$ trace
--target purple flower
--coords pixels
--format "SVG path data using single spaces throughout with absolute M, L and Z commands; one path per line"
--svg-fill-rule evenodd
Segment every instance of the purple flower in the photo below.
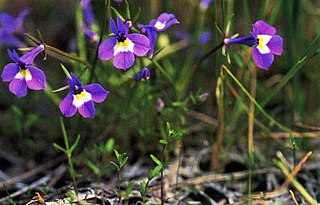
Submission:
M 150 72 L 148 68 L 144 67 L 135 77 L 136 80 L 139 81 L 145 81 L 149 80 L 150 76 Z
M 212 1 L 213 0 L 201 0 L 200 5 L 201 8 L 203 9 L 207 9 L 210 4 Z
M 1 76 L 4 82 L 10 82 L 9 86 L 9 90 L 18 97 L 22 97 L 26 96 L 27 92 L 27 88 L 34 90 L 40 90 L 45 88 L 45 73 L 38 68 L 31 65 L 36 57 L 40 52 L 44 51 L 44 45 L 40 45 L 29 52 L 20 57 L 15 50 L 12 52 L 8 49 L 8 56 L 16 63 L 10 63 L 5 66 Z
M 126 70 L 134 64 L 135 58 L 134 54 L 141 57 L 147 54 L 150 49 L 150 43 L 149 39 L 145 36 L 141 34 L 136 33 L 128 34 L 130 23 L 123 23 L 119 16 L 117 19 L 117 26 L 111 17 L 110 22 L 110 28 L 114 35 L 108 39 L 102 42 L 100 46 L 98 51 L 98 55 L 101 60 L 109 60 L 113 57 L 113 64 L 116 68 Z
M 160 98 L 157 99 L 156 110 L 159 115 L 162 111 L 165 105 L 164 101 Z
M 71 117 L 77 113 L 77 109 L 81 115 L 85 118 L 94 118 L 95 112 L 94 102 L 99 103 L 103 102 L 106 98 L 110 91 L 106 91 L 101 85 L 97 84 L 91 84 L 84 86 L 81 85 L 81 83 L 75 75 L 71 72 L 71 78 L 67 78 L 69 86 L 71 93 L 68 94 L 59 105 L 60 110 L 65 117 Z
M 283 39 L 278 35 L 276 35 L 276 29 L 265 22 L 259 19 L 253 26 L 253 31 L 251 32 L 251 36 L 247 36 L 239 38 L 225 38 L 224 41 L 225 45 L 236 44 L 242 44 L 250 46 L 254 46 L 252 54 L 255 64 L 260 68 L 267 70 L 274 61 L 274 55 L 281 55 L 283 51 L 282 45 Z
M 3 44 L 10 46 L 21 47 L 26 45 L 15 36 L 21 34 L 24 32 L 23 25 L 24 18 L 29 14 L 29 10 L 27 9 L 26 9 L 19 13 L 19 14 L 16 18 L 11 15 L 6 13 L 0 14 L 0 22 L 2 26 L 0 29 L 0 45 Z
M 206 31 L 208 32 L 204 32 L 201 34 L 200 35 L 198 38 L 198 41 L 200 45 L 202 45 L 206 44 L 212 39 L 212 35 L 211 32 Z
M 149 58 L 152 58 L 154 51 L 155 44 L 158 38 L 157 32 L 160 32 L 165 30 L 171 26 L 175 24 L 179 24 L 180 23 L 175 17 L 173 14 L 163 13 L 156 19 L 154 19 L 150 21 L 149 25 L 145 25 L 139 24 L 138 26 L 141 30 L 142 32 L 147 34 L 147 35 L 150 40 L 150 45 Z
M 99 37 L 97 33 L 90 29 L 89 29 L 85 23 L 82 23 L 81 29 L 82 31 L 89 40 L 95 44 L 98 45 L 99 39 Z
M 84 23 L 89 26 L 93 25 L 94 23 L 94 16 L 91 5 L 90 6 L 91 0 L 82 0 L 81 4 L 83 11 L 83 15 Z

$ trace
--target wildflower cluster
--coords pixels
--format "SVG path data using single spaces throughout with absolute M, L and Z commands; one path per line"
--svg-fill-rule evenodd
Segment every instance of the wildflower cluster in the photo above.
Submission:
M 114 67 L 125 71 L 133 66 L 137 57 L 143 57 L 147 55 L 149 58 L 153 58 L 155 54 L 155 49 L 158 37 L 158 33 L 164 31 L 173 25 L 180 24 L 174 14 L 164 12 L 157 18 L 150 21 L 148 25 L 140 24 L 134 25 L 131 20 L 125 21 L 122 16 L 117 16 L 116 23 L 111 17 L 109 22 L 112 33 L 109 38 L 105 40 L 99 45 L 100 36 L 93 30 L 95 22 L 94 15 L 91 5 L 91 0 L 82 0 L 81 5 L 83 12 L 83 16 L 81 30 L 86 37 L 98 47 L 98 53 L 97 55 L 100 60 L 111 60 Z M 41 90 L 45 89 L 46 81 L 46 77 L 43 71 L 33 65 L 33 61 L 39 54 L 47 49 L 46 44 L 38 41 L 34 41 L 39 45 L 20 57 L 15 50 L 12 51 L 8 50 L 9 57 L 15 62 L 9 63 L 4 67 L 1 77 L 4 82 L 10 82 L 9 86 L 9 90 L 19 98 L 27 95 L 27 88 L 34 90 Z M 254 47 L 252 53 L 254 61 L 259 68 L 268 69 L 274 59 L 274 55 L 281 55 L 283 50 L 282 47 L 282 38 L 276 34 L 276 29 L 265 22 L 261 20 L 253 24 L 253 30 L 249 36 L 238 38 L 232 38 L 226 37 L 223 42 L 225 47 L 234 44 L 242 44 Z M 68 85 L 71 91 L 62 101 L 59 107 L 62 114 L 66 117 L 71 117 L 78 111 L 85 118 L 93 118 L 95 114 L 94 102 L 99 103 L 103 102 L 110 93 L 101 86 L 96 83 L 83 86 L 77 76 L 73 73 L 66 72 Z M 23 10 L 16 18 L 8 14 L 0 14 L 0 21 L 2 26 L 0 29 L 0 44 L 4 44 L 12 46 L 20 47 L 25 45 L 15 36 L 24 32 L 23 25 L 24 18 L 29 14 L 29 10 Z M 150 70 L 145 66 L 134 78 L 138 81 L 147 81 L 150 77 Z M 197 39 L 200 45 L 207 44 L 212 37 L 210 32 L 205 32 Z M 207 9 L 211 1 L 201 1 L 201 8 Z M 162 103 L 158 99 L 158 112 L 160 112 Z
M 120 16 L 117 17 L 116 23 L 110 17 L 110 26 L 112 33 L 111 37 L 101 43 L 98 49 L 98 57 L 102 60 L 112 60 L 114 67 L 125 70 L 133 66 L 135 60 L 135 56 L 142 57 L 149 53 L 150 59 L 153 55 L 155 46 L 157 39 L 157 33 L 165 30 L 172 25 L 179 23 L 173 14 L 163 13 L 158 18 L 151 21 L 149 25 L 138 25 L 142 32 L 147 34 L 146 36 L 140 33 L 132 33 L 130 29 L 133 26 L 131 21 L 124 22 Z M 43 90 L 46 86 L 46 77 L 44 72 L 40 69 L 34 66 L 34 60 L 39 54 L 47 49 L 46 44 L 33 39 L 32 40 L 39 45 L 20 57 L 15 50 L 12 51 L 8 50 L 9 56 L 15 63 L 9 63 L 5 66 L 1 76 L 4 82 L 10 82 L 9 86 L 9 90 L 19 98 L 27 95 L 27 88 L 34 90 Z M 96 83 L 83 86 L 77 76 L 73 73 L 66 71 L 68 86 L 71 92 L 63 99 L 59 106 L 61 113 L 66 117 L 71 117 L 75 115 L 77 111 L 85 118 L 93 118 L 95 114 L 94 102 L 99 103 L 103 102 L 110 92 L 106 90 L 100 85 Z M 18 47 L 26 46 L 15 36 L 24 32 L 23 25 L 24 18 L 29 14 L 29 10 L 24 10 L 16 18 L 6 13 L 0 15 L 1 28 L 0 33 L 1 38 L 0 43 L 3 44 Z M 93 11 L 91 5 L 91 0 L 81 0 L 81 6 L 83 13 L 81 28 L 82 33 L 97 47 L 100 38 L 94 30 L 95 20 Z M 150 77 L 150 70 L 145 66 L 134 78 L 138 81 L 147 81 Z M 123 1 L 115 1 L 120 4 Z

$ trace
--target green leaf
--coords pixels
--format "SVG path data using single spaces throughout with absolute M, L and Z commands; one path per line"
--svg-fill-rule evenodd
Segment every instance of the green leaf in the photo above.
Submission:
M 162 162 L 157 158 L 153 155 L 151 154 L 150 156 L 153 161 L 158 165 L 162 165 Z
M 77 146 L 79 142 L 80 138 L 80 134 L 79 133 L 73 145 L 71 146 L 70 150 L 71 154 Z
M 56 149 L 65 153 L 67 153 L 66 149 L 65 149 L 59 145 L 55 143 L 51 144 L 54 145 L 52 146 L 56 148 Z
M 225 31 L 225 35 L 228 36 L 229 36 L 231 28 L 232 22 L 232 20 L 234 16 L 234 14 L 233 14 L 228 18 L 226 27 Z
M 126 195 L 129 196 L 132 191 L 133 190 L 135 185 L 134 181 L 130 181 L 127 187 L 126 191 Z
M 72 78 L 69 72 L 65 66 L 61 63 L 60 64 L 60 65 L 65 74 L 68 78 L 72 79 Z
M 87 160 L 86 163 L 86 164 L 96 175 L 100 176 L 101 175 L 101 171 L 100 170 L 96 165 L 91 162 L 92 161 Z
M 121 160 L 120 164 L 120 168 L 122 168 L 126 163 L 128 159 L 128 157 L 126 157 L 122 160 Z
M 137 21 L 141 13 L 141 9 L 139 6 L 137 11 L 135 11 L 135 15 L 132 21 L 135 22 Z
M 163 139 L 158 141 L 160 142 L 158 143 L 165 145 L 169 144 L 168 143 L 168 141 Z
M 114 149 L 115 141 L 113 138 L 111 138 L 106 142 L 105 146 L 105 150 L 108 154 L 109 153 Z
M 120 17 L 122 21 L 125 21 L 125 18 L 121 15 L 119 11 L 113 7 L 111 7 L 112 11 L 116 14 L 115 15 Z
M 128 2 L 125 0 L 125 7 L 126 15 L 127 19 L 131 19 L 130 11 L 130 7 Z
M 298 149 L 299 151 L 299 148 L 297 144 L 297 142 L 292 133 L 290 133 L 290 140 L 292 144 L 293 148 L 293 150 L 297 151 Z
M 115 166 L 118 171 L 120 170 L 120 169 L 119 165 L 112 161 L 110 163 Z
M 119 163 L 121 160 L 121 154 L 119 154 L 119 152 L 115 149 L 114 148 L 114 152 Z
M 161 171 L 163 167 L 161 163 L 160 165 L 156 166 L 153 170 L 150 171 L 148 175 L 148 179 L 150 180 L 157 176 Z
M 141 185 L 141 192 L 143 196 L 146 192 L 147 190 L 147 181 L 145 180 L 143 180 L 140 185 Z
M 172 135 L 169 136 L 170 140 L 173 141 L 177 139 L 182 137 L 186 132 L 187 131 L 183 130 L 178 132 L 172 134 Z
M 166 125 L 167 129 L 167 133 L 170 133 L 171 131 L 171 126 L 169 122 L 167 122 Z

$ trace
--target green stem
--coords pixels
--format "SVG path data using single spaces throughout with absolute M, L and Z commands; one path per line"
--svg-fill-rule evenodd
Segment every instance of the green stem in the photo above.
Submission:
M 164 205 L 164 177 L 163 173 L 164 167 L 162 167 L 160 174 L 161 172 L 161 205 Z M 161 155 L 162 153 L 161 160 L 162 165 L 164 165 L 164 154 L 166 146 L 166 144 L 164 144 L 162 148 Z
M 151 61 L 157 68 L 168 80 L 170 84 L 174 89 L 175 87 L 173 81 L 171 77 L 159 63 L 154 59 L 151 60 Z
M 234 81 L 241 89 L 245 94 L 255 105 L 258 109 L 270 122 L 278 127 L 283 130 L 288 132 L 292 132 L 293 131 L 289 128 L 283 125 L 277 121 L 272 118 L 263 108 L 250 94 L 244 87 L 241 83 L 231 72 L 226 66 L 222 65 L 223 68 Z
M 68 138 L 65 127 L 62 117 L 60 117 L 60 121 L 63 134 L 64 141 L 65 145 L 66 154 L 68 159 L 68 164 L 69 170 L 73 183 L 76 195 L 78 196 L 78 191 L 75 176 L 75 171 L 73 166 L 72 157 L 72 152 L 69 145 Z
M 67 58 L 78 62 L 82 64 L 91 69 L 92 69 L 92 65 L 88 62 L 76 56 L 63 51 L 52 46 L 46 44 L 45 47 L 46 50 L 50 50 L 51 51 Z
M 188 72 L 184 73 L 186 74 L 182 76 L 180 82 L 182 83 L 178 83 L 176 88 L 178 93 L 178 100 L 181 100 L 185 95 L 187 89 L 190 83 L 192 82 L 191 79 L 194 75 L 196 71 L 202 62 L 217 51 L 224 45 L 223 40 L 222 42 L 207 53 L 200 57 L 192 67 L 192 68 L 188 70 Z
M 251 196 L 252 188 L 252 174 L 254 162 L 254 146 L 253 142 L 254 142 L 253 136 L 254 122 L 254 116 L 255 106 L 253 102 L 254 101 L 250 101 L 249 109 L 249 113 L 248 132 L 248 155 L 249 159 L 248 188 L 248 200 L 249 204 L 252 204 Z M 251 73 L 250 90 L 250 94 L 255 100 L 256 92 L 256 70 L 255 66 L 249 66 Z
M 89 77 L 89 82 L 87 83 L 91 83 L 93 79 L 94 74 L 95 72 L 98 59 L 98 53 L 99 47 L 101 44 L 103 39 L 103 35 L 105 30 L 105 21 L 111 17 L 111 5 L 110 0 L 106 0 L 105 3 L 106 10 L 103 23 L 100 34 L 100 38 L 98 43 L 95 55 L 92 67 L 92 71 Z
M 82 31 L 81 30 L 83 19 L 83 13 L 81 5 L 81 1 L 79 0 L 77 1 L 76 2 L 76 23 L 77 33 L 76 37 L 77 41 L 77 45 L 79 53 L 79 57 L 82 59 L 86 59 L 86 50 L 85 39 Z

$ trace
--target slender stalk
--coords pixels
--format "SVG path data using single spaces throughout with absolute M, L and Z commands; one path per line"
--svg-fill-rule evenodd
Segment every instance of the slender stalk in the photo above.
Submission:
M 78 196 L 78 190 L 76 181 L 75 176 L 75 171 L 73 166 L 72 157 L 72 151 L 70 151 L 70 148 L 66 131 L 65 126 L 63 122 L 62 116 L 61 118 L 60 116 L 60 121 L 63 134 L 64 141 L 65 145 L 65 148 L 68 160 L 68 165 L 70 173 L 73 183 L 76 195 Z
M 222 67 L 233 80 L 241 89 L 245 94 L 255 105 L 258 109 L 270 122 L 271 123 L 275 125 L 281 129 L 288 132 L 292 132 L 293 131 L 289 128 L 283 125 L 277 121 L 272 118 L 263 108 L 250 94 L 241 83 L 231 72 L 225 65 L 222 65 Z
M 185 96 L 186 90 L 188 87 L 191 81 L 192 76 L 194 75 L 196 71 L 199 67 L 203 61 L 212 55 L 220 49 L 224 44 L 222 41 L 220 44 L 216 46 L 211 50 L 198 59 L 197 59 L 195 64 L 193 64 L 192 68 L 184 75 L 183 76 L 183 81 L 180 83 L 178 83 L 178 87 L 176 88 L 178 93 L 178 99 L 182 99 Z
M 164 176 L 163 171 L 164 169 L 162 168 L 160 173 L 161 175 L 161 205 L 164 205 Z M 164 163 L 164 158 L 165 154 L 164 154 L 166 146 L 168 145 L 164 144 L 162 148 L 161 154 L 162 153 L 161 160 L 162 166 Z
M 248 159 L 249 166 L 248 185 L 248 201 L 250 205 L 252 203 L 251 199 L 252 183 L 252 174 L 254 162 L 254 146 L 253 142 L 254 142 L 253 136 L 254 122 L 254 116 L 255 106 L 253 101 L 250 101 L 249 108 L 249 113 L 248 132 L 248 153 L 249 161 Z M 251 75 L 250 82 L 250 94 L 255 100 L 256 92 L 256 70 L 255 66 L 253 66 L 249 65 Z
M 91 71 L 89 78 L 89 82 L 87 83 L 91 83 L 92 82 L 98 60 L 98 53 L 99 47 L 101 44 L 103 40 L 103 35 L 105 31 L 105 21 L 109 22 L 106 20 L 111 18 L 111 5 L 110 0 L 106 0 L 105 3 L 105 8 L 106 10 L 104 18 L 103 23 L 100 34 L 100 38 L 97 46 L 95 56 L 93 62 L 92 69 L 92 73 Z
M 76 56 L 63 51 L 52 46 L 46 44 L 45 47 L 46 50 L 50 50 L 51 51 L 67 58 L 78 62 L 86 66 L 91 69 L 92 69 L 92 65 L 88 62 Z
M 83 21 L 83 11 L 81 5 L 81 1 L 79 0 L 77 1 L 76 2 L 76 24 L 77 32 L 76 37 L 77 41 L 77 45 L 79 53 L 79 57 L 82 59 L 86 59 L 86 50 L 85 39 L 83 34 L 81 30 L 82 25 Z
M 151 60 L 151 61 L 156 67 L 168 80 L 170 84 L 174 89 L 175 87 L 172 77 L 171 79 L 171 77 L 159 63 L 154 59 Z
M 218 110 L 218 124 L 217 128 L 216 141 L 212 149 L 211 164 L 211 171 L 217 171 L 218 166 L 219 162 L 219 158 L 222 147 L 222 141 L 224 133 L 224 129 L 225 125 L 224 120 L 225 116 L 224 105 L 224 93 L 223 78 L 223 74 L 222 69 L 221 67 L 220 75 L 217 80 L 216 93 L 217 104 Z

